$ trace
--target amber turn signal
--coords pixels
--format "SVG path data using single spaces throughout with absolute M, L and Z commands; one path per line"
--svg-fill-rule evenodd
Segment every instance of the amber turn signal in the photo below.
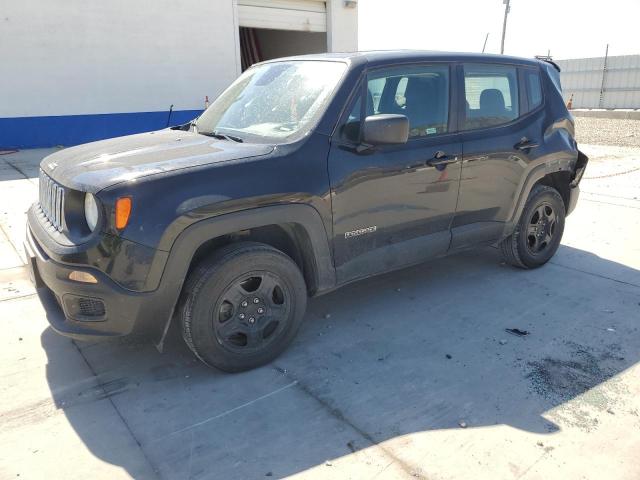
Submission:
M 131 197 L 121 197 L 117 199 L 115 207 L 115 225 L 117 229 L 124 229 L 127 225 L 130 217 L 132 206 L 132 201 Z

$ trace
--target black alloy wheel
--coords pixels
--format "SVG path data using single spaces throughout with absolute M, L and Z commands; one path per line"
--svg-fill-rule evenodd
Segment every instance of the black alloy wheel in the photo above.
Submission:
M 499 244 L 503 257 L 507 263 L 520 268 L 537 268 L 548 262 L 558 249 L 563 235 L 565 220 L 565 205 L 562 197 L 558 191 L 552 187 L 545 185 L 536 185 L 531 191 L 512 234 L 506 238 Z
M 540 254 L 553 243 L 553 237 L 555 233 L 556 221 L 556 215 L 552 206 L 549 202 L 544 202 L 535 208 L 530 216 L 527 228 L 527 235 L 526 242 L 529 252 L 534 255 Z
M 306 307 L 307 293 L 306 283 L 298 265 L 286 254 L 268 245 L 254 242 L 239 242 L 222 247 L 200 263 L 189 276 L 183 290 L 179 312 L 181 316 L 183 338 L 195 355 L 206 364 L 230 372 L 243 371 L 266 364 L 278 356 L 292 341 L 301 325 Z
M 251 272 L 238 278 L 222 295 L 216 303 L 213 311 L 212 326 L 219 343 L 231 351 L 239 353 L 247 353 L 254 352 L 267 347 L 280 333 L 286 325 L 286 321 L 290 308 L 291 295 L 282 281 L 275 274 L 268 272 Z

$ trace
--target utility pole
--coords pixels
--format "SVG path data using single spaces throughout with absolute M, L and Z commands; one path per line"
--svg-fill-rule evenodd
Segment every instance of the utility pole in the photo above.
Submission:
M 601 86 L 599 100 L 599 108 L 602 109 L 604 104 L 605 84 L 607 69 L 608 54 L 609 44 L 607 44 L 605 54 L 603 66 Z
M 503 4 L 505 4 L 505 10 L 504 17 L 502 34 L 501 47 L 500 53 L 503 54 L 504 52 L 504 48 L 506 29 L 507 21 L 507 17 L 510 10 L 510 0 L 503 0 Z

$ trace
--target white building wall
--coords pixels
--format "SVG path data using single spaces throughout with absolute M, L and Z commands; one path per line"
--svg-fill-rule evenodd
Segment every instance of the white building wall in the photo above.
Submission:
M 205 96 L 212 100 L 241 73 L 239 41 L 239 3 L 249 4 L 252 9 L 266 1 L 258 0 L 0 0 L 0 149 L 69 145 L 115 136 L 158 129 L 192 120 L 204 107 Z M 341 0 L 287 0 L 267 0 L 266 8 L 281 27 L 304 33 L 307 50 L 352 51 L 357 49 L 357 8 L 349 8 Z M 287 42 L 296 42 L 299 36 L 283 32 Z M 269 45 L 270 49 L 277 51 L 281 48 Z
M 350 52 L 358 50 L 358 17 L 357 2 L 353 2 L 351 7 L 346 6 L 345 0 L 326 0 L 327 16 L 327 44 L 329 52 Z
M 0 81 L 0 117 L 14 117 L 131 112 L 167 111 L 172 103 L 176 111 L 202 109 L 205 95 L 213 98 L 234 79 L 238 72 L 237 29 L 234 23 L 234 0 L 191 0 L 184 2 L 168 0 L 8 0 L 2 2 L 0 37 L 0 58 L 2 62 Z

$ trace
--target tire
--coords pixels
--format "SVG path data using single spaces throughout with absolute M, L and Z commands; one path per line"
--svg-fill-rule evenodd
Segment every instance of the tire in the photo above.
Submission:
M 559 247 L 564 229 L 566 213 L 563 200 L 558 191 L 551 187 L 543 185 L 536 185 L 532 190 L 523 209 L 521 216 L 512 234 L 500 243 L 501 252 L 506 262 L 517 267 L 527 269 L 540 267 L 551 259 Z
M 185 285 L 180 311 L 183 339 L 196 356 L 207 365 L 229 372 L 237 372 L 252 369 L 270 362 L 286 349 L 295 336 L 301 324 L 306 307 L 307 293 L 305 281 L 299 269 L 292 259 L 282 252 L 268 245 L 250 242 L 242 242 L 223 247 L 198 265 L 188 278 Z

